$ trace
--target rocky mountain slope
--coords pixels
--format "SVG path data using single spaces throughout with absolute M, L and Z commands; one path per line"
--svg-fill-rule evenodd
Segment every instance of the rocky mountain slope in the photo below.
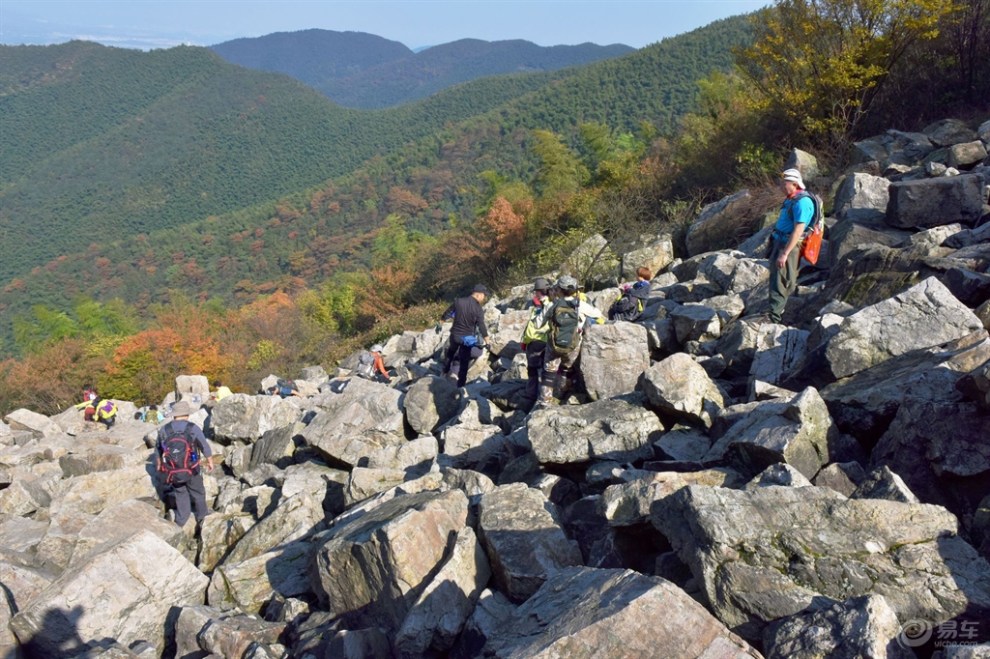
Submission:
M 917 134 L 894 131 L 857 144 L 858 160 L 827 195 L 828 252 L 817 268 L 807 268 L 781 324 L 766 322 L 768 228 L 737 246 L 727 229 L 745 191 L 703 210 L 689 234 L 690 258 L 674 259 L 671 236 L 656 236 L 631 253 L 612 254 L 603 240 L 592 241 L 561 266 L 590 284 L 589 300 L 604 311 L 640 264 L 658 272 L 642 319 L 588 327 L 582 350 L 579 382 L 563 404 L 529 411 L 520 346 L 529 286 L 514 288 L 485 306 L 493 349 L 472 366 L 467 388 L 458 389 L 438 372 L 447 328 L 409 331 L 388 340 L 383 354 L 397 375 L 389 385 L 346 376 L 351 359 L 331 378 L 322 367 L 307 368 L 296 381 L 301 397 L 234 394 L 193 418 L 207 425 L 223 467 L 205 476 L 212 510 L 197 534 L 163 519 L 152 462 L 153 427 L 130 419 L 134 406 L 120 401 L 121 421 L 108 432 L 88 428 L 73 408 L 51 418 L 18 409 L 0 427 L 0 651 L 4 656 L 443 657 L 843 657 L 984 656 L 990 649 L 990 218 L 988 196 L 990 121 L 977 130 L 945 120 Z M 205 377 L 178 377 L 175 397 L 198 402 L 208 394 Z M 793 161 L 815 185 L 816 162 L 796 151 Z

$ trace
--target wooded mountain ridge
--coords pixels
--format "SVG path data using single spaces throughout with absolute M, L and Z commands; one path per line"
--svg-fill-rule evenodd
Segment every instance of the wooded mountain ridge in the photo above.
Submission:
M 339 268 L 368 262 L 368 243 L 390 213 L 401 212 L 412 230 L 433 231 L 453 223 L 472 223 L 488 188 L 478 174 L 489 169 L 509 178 L 532 176 L 531 130 L 541 128 L 572 134 L 581 122 L 597 121 L 621 131 L 635 130 L 645 121 L 664 132 L 696 102 L 696 81 L 712 70 L 730 66 L 732 48 L 748 39 L 747 22 L 738 16 L 619 58 L 565 71 L 492 77 L 458 86 L 417 103 L 379 112 L 342 109 L 294 80 L 230 65 L 205 49 L 185 47 L 142 54 L 80 42 L 48 47 L 0 48 L 0 106 L 8 128 L 0 138 L 5 173 L 0 198 L 3 335 L 10 338 L 10 318 L 38 303 L 65 309 L 80 293 L 103 299 L 120 298 L 141 308 L 171 288 L 199 298 L 243 299 L 284 286 L 285 277 L 313 284 Z
M 254 38 L 242 38 L 211 46 L 212 50 L 231 63 L 257 70 L 284 73 L 305 83 L 345 107 L 368 109 L 391 107 L 425 98 L 451 86 L 484 77 L 509 73 L 548 72 L 629 54 L 636 49 L 620 44 L 602 46 L 590 43 L 544 47 L 522 40 L 485 41 L 477 39 L 463 39 L 415 52 L 401 43 L 366 33 L 312 29 L 295 32 L 281 32 Z

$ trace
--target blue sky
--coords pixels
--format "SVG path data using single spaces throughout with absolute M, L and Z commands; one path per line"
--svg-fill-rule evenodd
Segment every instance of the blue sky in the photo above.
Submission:
M 544 46 L 590 42 L 602 45 L 620 43 L 639 48 L 728 16 L 747 13 L 771 3 L 765 0 L 365 0 L 0 0 L 0 44 L 47 44 L 83 39 L 121 47 L 148 49 L 182 44 L 210 45 L 237 38 L 314 28 L 366 32 L 394 40 L 414 49 L 467 38 L 488 40 L 524 39 Z

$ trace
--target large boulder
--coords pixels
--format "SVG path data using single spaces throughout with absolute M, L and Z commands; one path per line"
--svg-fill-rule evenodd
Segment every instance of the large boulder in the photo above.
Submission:
M 668 415 L 674 419 L 705 427 L 711 427 L 712 421 L 725 404 L 723 393 L 701 365 L 685 353 L 676 353 L 654 364 L 643 374 L 642 388 L 651 406 L 664 415 Z
M 726 460 L 745 474 L 752 475 L 775 463 L 785 463 L 794 467 L 808 479 L 812 479 L 824 465 L 830 462 L 830 446 L 839 441 L 839 431 L 830 416 L 824 401 L 815 389 L 809 387 L 789 401 L 772 401 L 755 404 L 720 436 L 704 458 L 704 462 L 718 462 Z
M 505 618 L 490 631 L 482 646 L 459 656 L 510 657 L 567 657 L 571 659 L 596 659 L 602 657 L 631 657 L 665 659 L 671 657 L 691 657 L 758 658 L 760 654 L 728 629 L 680 588 L 662 578 L 646 576 L 631 570 L 606 570 L 574 566 L 558 571 L 525 603 Z M 649 621 L 649 633 L 643 633 L 644 621 Z
M 902 626 L 893 610 L 883 596 L 871 594 L 841 602 L 826 604 L 774 622 L 763 635 L 767 659 L 788 659 L 792 657 L 831 657 L 835 659 L 842 657 L 883 657 L 887 659 L 915 659 L 914 651 L 901 645 Z
M 639 237 L 638 246 L 625 252 L 621 258 L 621 279 L 629 281 L 636 280 L 636 270 L 641 267 L 647 267 L 654 276 L 659 273 L 674 261 L 674 253 L 673 238 L 669 233 L 652 237 Z
M 895 182 L 890 185 L 890 201 L 887 208 L 886 221 L 893 227 L 919 229 L 959 222 L 968 225 L 974 225 L 983 215 L 986 179 L 977 173 L 967 175 Z
M 823 487 L 764 487 L 742 491 L 691 485 L 659 501 L 652 511 L 652 523 L 664 534 L 702 587 L 707 604 L 717 617 L 745 638 L 758 639 L 769 622 L 804 611 L 822 597 L 840 601 L 872 593 L 884 596 L 900 620 L 923 619 L 936 623 L 959 618 L 987 619 L 990 614 L 990 565 L 957 535 L 957 519 L 944 508 L 925 504 L 908 504 L 882 500 L 850 499 Z
M 587 329 L 581 347 L 580 369 L 589 398 L 597 400 L 631 392 L 635 390 L 641 374 L 649 367 L 650 360 L 646 327 L 638 324 L 626 322 L 617 322 L 604 325 L 593 325 Z
M 11 431 L 19 431 L 28 432 L 38 438 L 61 434 L 62 430 L 58 425 L 48 417 L 24 408 L 12 411 L 4 417 L 4 421 L 8 426 Z
M 853 173 L 843 179 L 836 193 L 833 214 L 841 220 L 866 221 L 882 221 L 885 217 L 889 199 L 889 192 L 890 180 L 864 173 Z
M 829 342 L 825 352 L 832 372 L 836 378 L 846 377 L 911 350 L 930 347 L 960 338 L 983 328 L 980 320 L 971 310 L 956 299 L 946 287 L 934 278 L 928 278 L 900 294 L 865 308 L 846 318 Z
M 884 433 L 904 400 L 914 398 L 937 402 L 958 402 L 962 397 L 955 386 L 965 374 L 990 359 L 990 342 L 984 329 L 958 340 L 930 348 L 914 350 L 882 362 L 822 388 L 819 392 L 828 404 L 831 414 L 842 431 L 854 436 L 866 445 L 872 448 Z
M 540 491 L 519 483 L 501 486 L 481 496 L 478 506 L 478 519 L 479 537 L 488 555 L 495 583 L 501 592 L 515 602 L 524 601 L 539 589 L 550 573 L 562 567 L 580 565 L 583 559 L 577 543 L 567 538 L 559 522 L 555 506 L 547 500 Z
M 446 378 L 431 376 L 426 376 L 415 381 L 406 393 L 404 401 L 405 419 L 417 434 L 430 434 L 439 426 L 445 423 L 456 414 L 460 406 L 456 385 Z
M 901 404 L 888 430 L 880 439 L 871 457 L 875 466 L 886 466 L 903 478 L 909 489 L 924 502 L 944 505 L 964 520 L 971 519 L 980 500 L 990 493 L 990 416 L 973 403 L 951 403 L 909 398 Z
M 584 405 L 574 406 L 562 406 L 536 410 L 529 417 L 527 423 L 528 437 L 535 457 L 542 464 L 562 464 L 587 462 L 591 460 L 611 459 L 625 461 L 646 458 L 652 455 L 651 443 L 664 429 L 657 415 L 641 406 L 621 399 L 606 399 Z
M 466 525 L 458 534 L 449 558 L 412 605 L 395 638 L 396 653 L 401 657 L 419 658 L 434 653 L 444 653 L 452 647 L 470 615 L 479 596 L 491 576 L 491 570 L 485 554 L 472 528 Z
M 290 399 L 282 399 L 276 396 L 255 396 L 243 394 L 232 394 L 217 402 L 211 413 L 211 426 L 217 439 L 223 441 L 237 441 L 245 443 L 251 443 L 263 436 L 268 431 L 295 423 L 301 416 L 300 410 L 296 403 Z
M 314 557 L 313 572 L 317 594 L 321 606 L 336 616 L 343 616 L 353 628 L 379 626 L 393 633 L 400 628 L 405 618 L 453 549 L 457 535 L 467 524 L 468 498 L 457 489 L 445 493 L 429 492 L 400 496 L 347 523 L 333 528 L 323 536 Z
M 142 641 L 153 643 L 158 656 L 164 651 L 164 640 L 172 634 L 170 612 L 174 606 L 191 606 L 201 602 L 208 579 L 178 551 L 150 531 L 139 531 L 126 540 L 95 555 L 54 581 L 12 618 L 10 626 L 19 640 L 35 656 L 56 657 L 79 653 L 87 642 L 95 644 L 109 638 L 126 645 Z M 105 596 L 95 597 L 95 592 L 103 592 Z

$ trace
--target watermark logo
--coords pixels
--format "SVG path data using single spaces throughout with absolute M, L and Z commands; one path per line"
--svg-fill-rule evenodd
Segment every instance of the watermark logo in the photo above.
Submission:
M 961 621 L 951 620 L 936 624 L 930 621 L 922 619 L 913 619 L 905 622 L 896 638 L 898 644 L 903 648 L 910 649 L 920 647 L 934 640 L 935 646 L 966 645 L 972 645 L 979 642 L 980 636 L 979 623 L 974 621 Z
M 915 648 L 925 644 L 933 637 L 933 626 L 929 621 L 920 619 L 914 619 L 906 622 L 902 625 L 900 633 L 896 637 L 899 645 L 903 648 Z

